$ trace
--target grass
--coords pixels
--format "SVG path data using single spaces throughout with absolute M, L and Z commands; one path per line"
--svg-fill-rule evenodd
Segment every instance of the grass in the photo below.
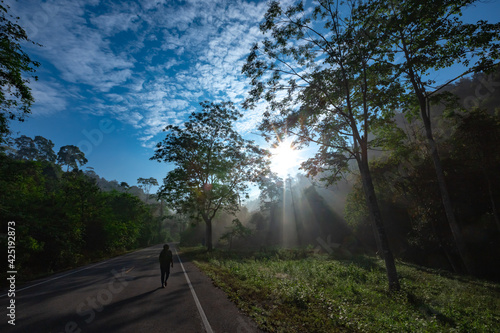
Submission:
M 383 262 L 378 259 L 362 256 L 345 260 L 333 259 L 323 255 L 315 255 L 304 250 L 278 250 L 254 253 L 237 254 L 217 251 L 209 253 L 200 248 L 187 248 L 182 251 L 223 290 L 237 306 L 253 318 L 261 329 L 271 332 L 500 332 L 500 285 L 479 280 L 398 262 L 397 267 L 401 285 L 401 291 L 389 294 Z

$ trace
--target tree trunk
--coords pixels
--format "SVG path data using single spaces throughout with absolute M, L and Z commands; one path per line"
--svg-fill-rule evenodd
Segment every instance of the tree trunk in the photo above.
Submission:
M 390 249 L 387 237 L 383 223 L 375 192 L 371 175 L 367 161 L 364 160 L 358 163 L 361 175 L 364 193 L 372 222 L 375 226 L 377 233 L 375 236 L 379 240 L 379 244 L 385 264 L 389 285 L 389 291 L 396 291 L 400 290 L 400 286 L 394 259 L 392 252 Z
M 372 231 L 375 239 L 376 245 L 376 254 L 383 258 L 383 251 L 379 235 L 376 225 L 373 222 L 373 218 L 371 223 L 372 227 Z
M 212 221 L 210 220 L 206 220 L 206 231 L 205 238 L 206 246 L 208 251 L 212 251 L 213 250 L 212 237 Z
M 425 129 L 427 141 L 429 145 L 430 153 L 435 169 L 438 184 L 444 209 L 455 243 L 459 255 L 465 267 L 466 271 L 470 274 L 474 274 L 475 272 L 474 266 L 470 255 L 465 245 L 461 231 L 456 220 L 451 199 L 449 194 L 441 161 L 438 152 L 436 143 L 433 137 L 430 118 L 426 111 L 426 105 L 424 104 L 421 108 L 421 115 Z

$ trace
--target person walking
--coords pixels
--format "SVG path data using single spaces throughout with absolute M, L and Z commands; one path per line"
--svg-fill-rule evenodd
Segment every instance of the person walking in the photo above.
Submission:
M 161 285 L 163 289 L 167 286 L 167 282 L 170 272 L 170 267 L 174 268 L 173 267 L 173 258 L 172 253 L 169 249 L 169 244 L 164 244 L 163 249 L 160 254 L 159 258 L 161 274 Z

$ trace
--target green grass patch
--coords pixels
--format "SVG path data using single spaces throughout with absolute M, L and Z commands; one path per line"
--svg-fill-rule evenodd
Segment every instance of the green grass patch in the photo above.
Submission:
M 244 311 L 255 320 L 262 329 L 273 332 L 500 332 L 500 285 L 479 280 L 398 262 L 397 267 L 402 289 L 396 293 L 389 293 L 383 261 L 365 256 L 342 260 L 312 254 L 304 250 L 273 250 L 264 252 L 239 254 L 216 251 L 209 253 L 199 248 L 191 248 L 182 250 L 201 269 Z

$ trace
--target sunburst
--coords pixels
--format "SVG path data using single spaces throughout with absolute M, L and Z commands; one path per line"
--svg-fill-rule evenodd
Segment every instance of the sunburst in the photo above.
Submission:
M 299 162 L 299 154 L 297 150 L 293 147 L 293 141 L 291 138 L 287 138 L 279 143 L 276 147 L 271 149 L 271 170 L 276 173 L 281 177 L 285 177 L 290 171 L 298 166 Z

